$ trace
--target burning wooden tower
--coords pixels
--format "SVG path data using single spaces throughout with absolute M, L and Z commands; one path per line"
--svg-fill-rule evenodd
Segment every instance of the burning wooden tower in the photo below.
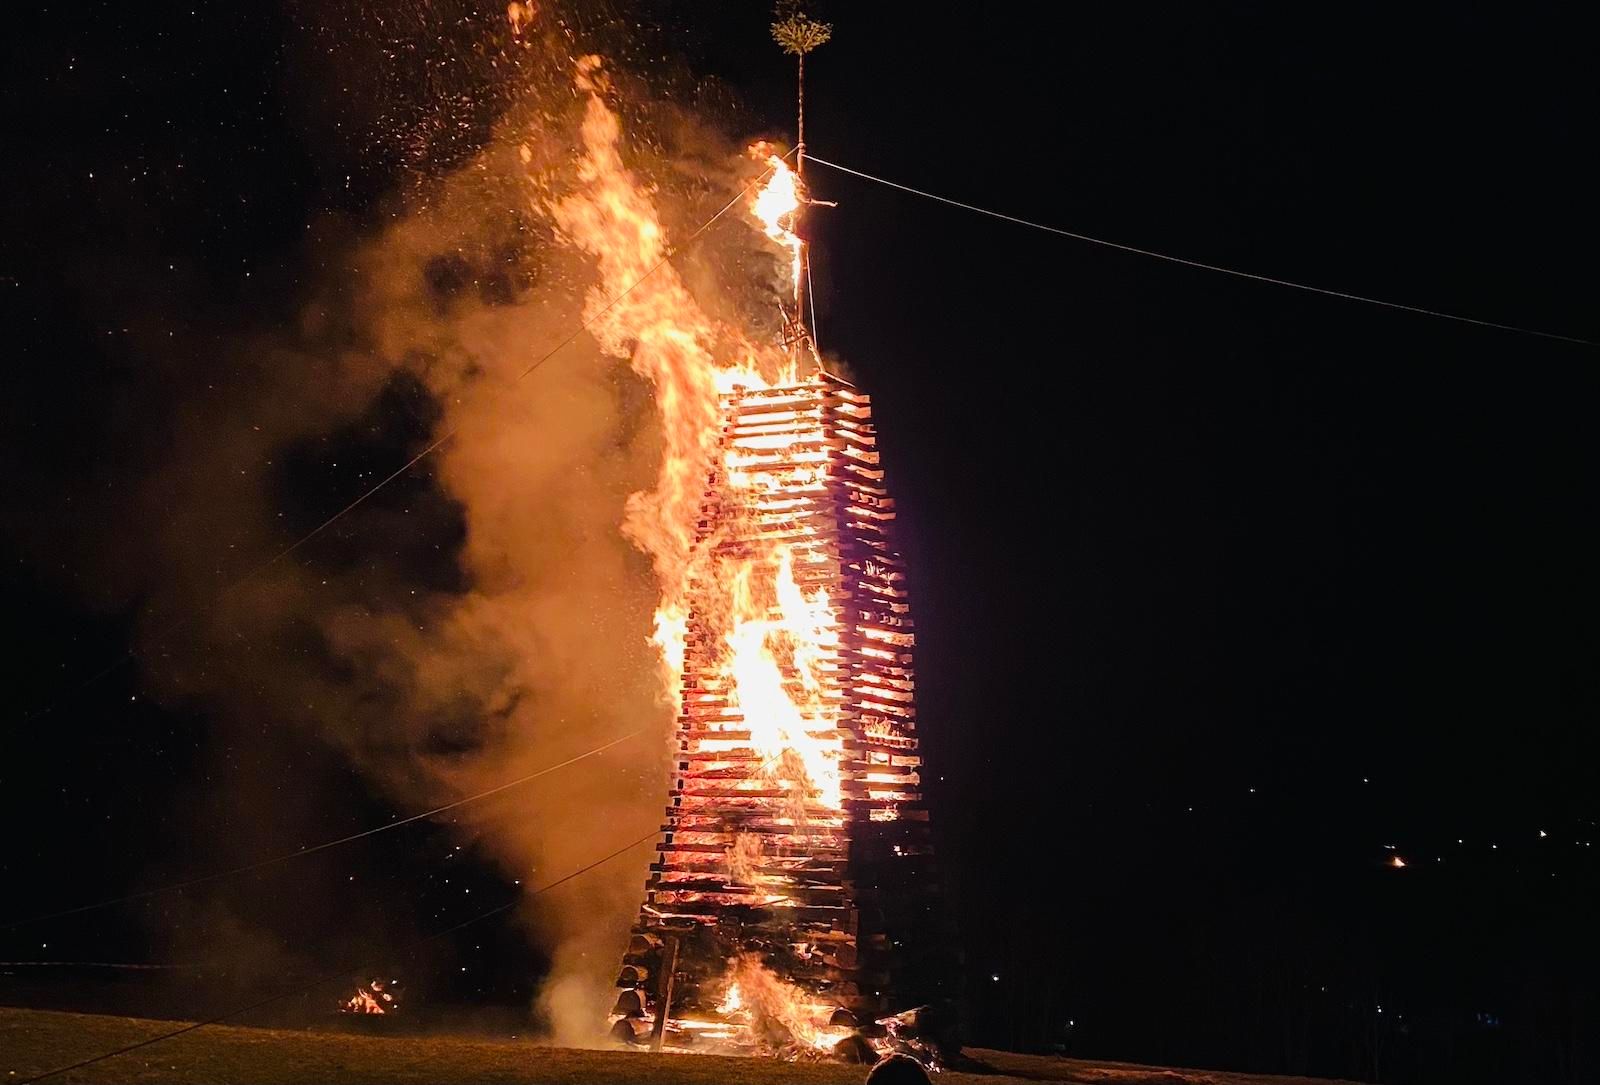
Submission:
M 783 307 L 783 335 L 793 376 L 772 385 L 750 373 L 725 382 L 720 404 L 721 430 L 699 513 L 687 584 L 675 767 L 659 851 L 618 981 L 612 1034 L 632 1042 L 779 1054 L 853 1048 L 858 1057 L 896 1045 L 900 1023 L 885 1015 L 951 997 L 957 980 L 920 789 L 911 617 L 902 565 L 887 536 L 894 512 L 879 462 L 869 398 L 821 367 L 806 320 L 810 256 L 796 225 L 805 204 L 803 94 L 795 171 L 771 156 L 768 183 L 750 210 L 784 252 L 791 297 Z M 831 34 L 828 26 L 782 8 L 773 35 L 800 62 Z
M 659 854 L 619 980 L 614 1032 L 628 1038 L 753 1050 L 831 1047 L 887 1013 L 941 997 L 952 977 L 919 780 L 920 760 L 915 729 L 912 626 L 902 565 L 886 537 L 894 506 L 884 486 L 867 397 L 836 376 L 822 374 L 787 386 L 735 390 L 724 396 L 721 447 L 702 508 L 684 660 L 675 771 Z

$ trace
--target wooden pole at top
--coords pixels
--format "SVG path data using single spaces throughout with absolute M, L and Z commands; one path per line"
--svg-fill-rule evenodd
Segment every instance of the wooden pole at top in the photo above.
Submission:
M 832 31 L 831 24 L 819 22 L 806 14 L 799 0 L 779 0 L 770 29 L 772 36 L 784 51 L 797 57 L 797 132 L 795 174 L 803 180 L 805 155 L 804 66 L 806 54 L 830 40 Z M 798 219 L 805 202 L 802 188 L 802 202 L 795 212 L 796 221 L 794 231 L 801 239 L 802 248 L 800 273 L 796 276 L 795 293 L 795 325 L 800 332 L 794 346 L 797 357 L 811 334 L 806 322 L 806 297 L 809 274 L 809 246 L 799 228 Z

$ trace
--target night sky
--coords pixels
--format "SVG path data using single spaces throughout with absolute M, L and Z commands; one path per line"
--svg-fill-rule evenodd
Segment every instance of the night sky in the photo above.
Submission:
M 821 344 L 872 394 L 915 605 L 925 782 L 967 963 L 967 1034 L 974 1043 L 1126 1060 L 1401 1081 L 1593 1081 L 1600 1000 L 1596 604 L 1599 350 L 1201 272 L 1001 223 L 813 166 L 815 259 Z M 160 658 L 126 658 L 148 601 L 101 572 L 128 538 L 166 527 L 104 518 L 104 494 L 134 486 L 207 408 L 210 371 L 251 335 L 294 321 L 307 292 L 329 280 L 341 242 L 378 228 L 397 193 L 468 155 L 500 107 L 486 68 L 459 75 L 456 127 L 424 148 L 392 139 L 440 86 L 426 66 L 367 48 L 377 38 L 467 43 L 504 5 L 434 4 L 393 20 L 342 2 L 143 11 L 136 5 L 74 4 L 17 16 L 5 47 L 7 158 L 0 282 L 9 358 L 0 427 L 8 709 L 0 749 L 2 923 L 120 895 L 355 831 L 402 813 L 329 746 L 270 725 L 217 732 L 203 712 L 146 696 Z M 1117 5 L 1115 11 L 883 3 L 834 6 L 835 38 L 808 63 L 808 145 L 819 156 L 918 188 L 1097 237 L 1318 286 L 1596 340 L 1592 29 L 1573 7 L 1306 10 Z M 399 973 L 438 1019 L 521 1021 L 542 964 L 513 922 L 488 922 L 400 961 L 389 948 L 507 898 L 515 888 L 442 826 L 421 825 L 248 877 L 0 933 L 0 959 L 183 964 L 163 973 L 0 967 L 0 999 L 189 1014 L 352 955 Z M 790 132 L 793 71 L 768 40 L 766 3 L 573 4 L 586 40 L 737 137 Z M 437 420 L 422 391 L 397 385 L 357 422 L 285 453 L 276 491 L 290 541 L 409 458 Z M 294 558 L 346 570 L 375 547 L 423 581 L 448 584 L 462 528 L 452 505 L 419 475 Z M 216 535 L 217 581 L 267 555 L 236 553 Z M 397 528 L 378 513 L 404 505 L 424 510 Z M 208 963 L 206 943 L 250 947 Z

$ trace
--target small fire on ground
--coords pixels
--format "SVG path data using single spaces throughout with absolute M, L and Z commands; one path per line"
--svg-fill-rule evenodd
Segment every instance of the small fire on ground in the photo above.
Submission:
M 362 1015 L 380 1015 L 393 1014 L 400 1008 L 395 993 L 396 981 L 375 978 L 357 988 L 351 996 L 340 1003 L 340 1012 L 347 1014 Z

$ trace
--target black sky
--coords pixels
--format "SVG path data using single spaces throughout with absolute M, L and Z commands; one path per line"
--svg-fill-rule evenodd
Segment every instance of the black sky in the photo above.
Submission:
M 966 950 L 974 1041 L 1098 1056 L 1394 1080 L 1584 1080 L 1598 1057 L 1581 1024 L 1597 1014 L 1597 818 L 1595 506 L 1597 351 L 1226 278 L 1010 226 L 815 168 L 816 238 L 821 338 L 873 395 L 914 593 L 928 784 Z M 205 720 L 144 701 L 144 659 L 72 693 L 125 649 L 142 600 L 107 596 L 72 537 L 104 547 L 153 525 L 82 522 L 102 491 L 136 481 L 183 427 L 162 394 L 203 412 L 207 347 L 292 318 L 298 298 L 328 275 L 318 238 L 370 229 L 386 197 L 463 149 L 388 147 L 385 90 L 412 77 L 406 70 L 337 70 L 374 15 L 358 6 L 228 5 L 162 14 L 84 3 L 23 17 L 8 38 L 4 291 L 10 352 L 0 448 L 12 522 L 5 566 L 11 697 L 0 756 L 0 797 L 14 830 L 0 856 L 7 919 L 135 889 L 236 856 L 316 841 L 390 814 L 334 751 L 273 733 L 219 747 Z M 1595 340 L 1592 28 L 1575 7 L 1266 7 L 835 4 L 835 38 L 809 65 L 808 139 L 816 155 L 961 200 L 1141 247 L 1381 298 Z M 264 929 L 262 959 L 397 938 L 459 905 L 443 878 L 505 888 L 437 830 L 222 894 L 229 915 Z M 581 5 L 588 25 L 629 22 L 633 65 L 751 134 L 789 130 L 790 70 L 767 41 L 765 3 Z M 206 895 L 0 935 L 4 959 L 155 959 L 178 943 L 162 925 L 212 922 Z M 399 390 L 377 417 L 291 470 L 282 495 L 311 524 L 428 430 L 432 415 Z M 535 961 L 508 927 L 411 966 L 439 1005 L 524 1004 Z M 412 14 L 412 32 L 467 34 L 442 5 Z M 495 112 L 492 95 L 465 107 L 464 148 Z M 356 561 L 358 530 L 307 561 Z M 6 976 L 0 997 L 41 997 L 37 977 Z M 460 538 L 447 507 L 428 520 L 446 549 Z M 270 902 L 310 881 L 294 923 Z

